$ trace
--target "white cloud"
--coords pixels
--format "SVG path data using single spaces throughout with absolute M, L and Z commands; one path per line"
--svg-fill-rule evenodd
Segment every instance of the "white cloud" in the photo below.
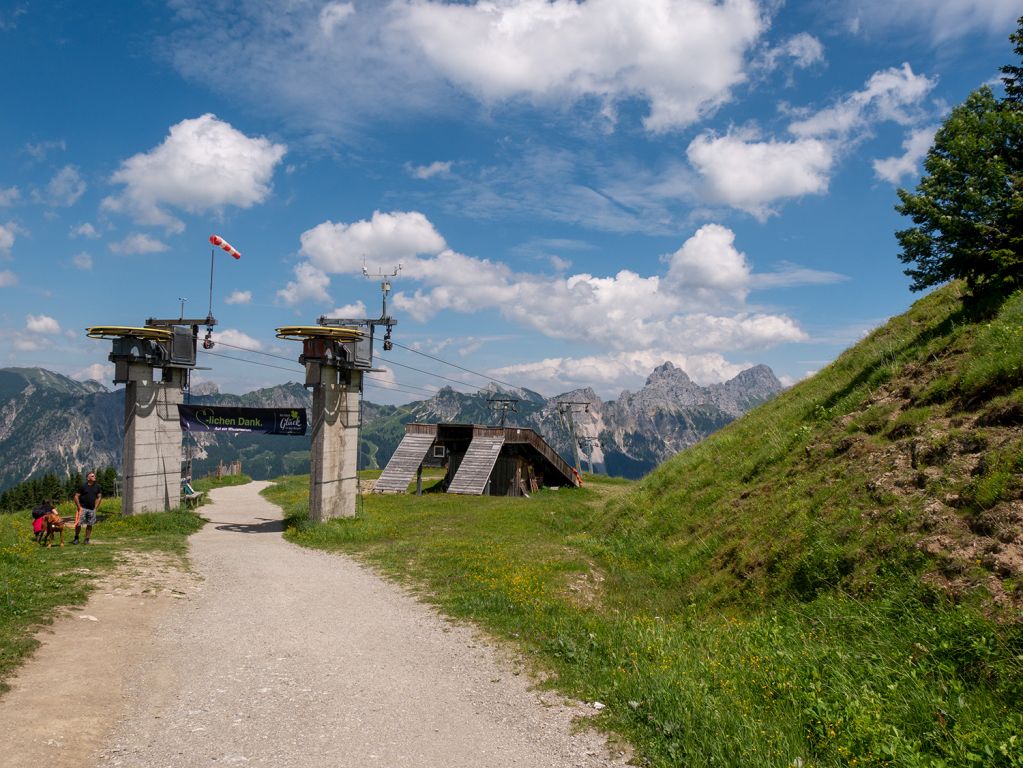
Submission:
M 367 309 L 365 304 L 361 300 L 353 303 L 347 304 L 334 308 L 328 315 L 328 317 L 335 318 L 361 318 L 366 316 Z
M 767 21 L 756 0 L 730 0 L 721 4 L 710 0 L 590 0 L 584 4 L 571 0 L 508 0 L 467 5 L 432 2 L 406 2 L 395 26 L 416 41 L 436 70 L 485 102 L 521 97 L 544 101 L 595 98 L 606 103 L 638 96 L 650 103 L 645 125 L 653 132 L 688 126 L 730 99 L 731 89 L 745 81 L 745 55 L 767 27 Z
M 608 277 L 582 273 L 555 277 L 534 273 L 517 273 L 501 262 L 467 256 L 446 248 L 434 254 L 424 254 L 418 246 L 407 253 L 421 253 L 404 259 L 403 281 L 415 281 L 419 287 L 394 293 L 392 307 L 422 322 L 443 311 L 470 313 L 498 310 L 508 321 L 550 336 L 621 352 L 647 348 L 683 355 L 706 355 L 804 340 L 806 336 L 793 319 L 746 306 L 747 293 L 757 288 L 833 282 L 843 277 L 785 264 L 779 273 L 755 273 L 743 254 L 735 248 L 733 232 L 719 225 L 705 225 L 668 258 L 667 274 L 645 276 L 626 269 Z M 278 295 L 290 305 L 307 298 L 322 302 L 329 286 L 329 273 L 353 273 L 359 268 L 352 258 L 336 256 L 350 251 L 351 226 L 328 222 L 302 234 L 303 253 L 317 257 L 319 266 L 306 262 L 296 266 L 296 280 Z M 420 242 L 444 243 L 430 222 L 420 214 L 401 213 L 402 220 L 416 223 L 415 231 L 431 235 Z M 350 308 L 338 308 L 335 315 L 354 315 Z M 472 338 L 459 341 L 462 347 L 473 342 Z
M 362 127 L 367 117 L 393 117 L 411 112 L 463 111 L 466 92 L 488 106 L 511 99 L 558 106 L 583 103 L 596 119 L 613 119 L 618 103 L 639 98 L 650 106 L 644 123 L 652 132 L 682 127 L 716 110 L 746 78 L 747 57 L 769 26 L 769 5 L 753 0 L 492 0 L 470 4 L 427 0 L 396 0 L 384 3 L 252 3 L 232 5 L 230 11 L 196 0 L 176 0 L 174 7 L 180 23 L 170 42 L 173 63 L 186 75 L 222 91 L 279 109 L 287 121 L 300 121 L 306 130 L 334 135 Z
M 828 143 L 814 138 L 805 138 L 792 141 L 758 141 L 749 133 L 734 133 L 719 137 L 706 133 L 694 138 L 687 150 L 688 159 L 705 179 L 712 199 L 745 211 L 763 221 L 774 212 L 770 204 L 783 199 L 826 193 L 830 175 L 834 163 L 834 147 Z
M 427 165 L 412 165 L 410 164 L 406 166 L 413 177 L 418 179 L 425 180 L 439 175 L 441 176 L 449 174 L 453 165 L 452 161 L 435 161 Z
M 150 236 L 139 233 L 135 233 L 118 242 L 109 244 L 109 249 L 115 253 L 125 255 L 158 253 L 168 251 L 169 247 L 160 241 Z
M 838 4 L 841 12 L 847 14 L 854 9 L 849 26 L 855 32 L 863 28 L 870 30 L 895 26 L 909 27 L 928 31 L 936 44 L 980 30 L 992 34 L 1006 35 L 1013 30 L 1017 18 L 1021 12 L 1018 0 L 905 0 L 894 2 L 890 0 L 861 0 L 853 5 L 844 1 Z
M 331 38 L 338 27 L 343 25 L 350 16 L 355 13 L 355 9 L 352 3 L 348 2 L 329 2 L 321 10 L 319 16 L 319 24 L 320 30 L 324 37 Z
M 103 200 L 105 210 L 129 213 L 141 224 L 162 226 L 173 232 L 182 231 L 184 224 L 165 209 L 171 207 L 191 213 L 218 212 L 228 205 L 246 209 L 264 201 L 270 195 L 273 172 L 285 154 L 286 147 L 262 137 L 250 138 L 227 123 L 208 113 L 198 118 L 185 120 L 173 126 L 163 143 L 146 153 L 137 154 L 125 161 L 111 179 L 116 184 L 126 185 L 122 193 Z
M 769 49 L 764 53 L 763 58 L 759 63 L 765 70 L 770 71 L 778 67 L 782 60 L 786 59 L 791 61 L 794 66 L 800 69 L 805 69 L 824 60 L 824 48 L 819 39 L 808 33 L 803 32 L 790 37 L 780 45 Z
M 91 223 L 87 222 L 71 229 L 70 236 L 71 238 L 84 237 L 90 239 L 95 239 L 101 236 L 100 234 Z
M 23 352 L 30 352 L 37 351 L 46 347 L 47 345 L 46 341 L 31 337 L 25 336 L 19 336 L 14 339 L 13 345 L 16 351 Z
M 16 240 L 16 226 L 9 221 L 7 225 L 0 225 L 0 256 L 5 257 L 9 256 L 14 244 Z
M 382 213 L 375 210 L 370 221 L 362 220 L 349 224 L 325 222 L 301 234 L 301 252 L 319 269 L 334 273 L 359 273 L 365 263 L 370 271 L 389 270 L 400 263 L 411 261 L 416 255 L 437 253 L 445 247 L 445 242 L 425 216 L 418 212 L 404 212 Z
M 231 305 L 239 305 L 252 303 L 252 295 L 251 291 L 234 290 L 230 295 L 225 298 L 225 303 Z
M 19 280 L 16 274 L 8 270 L 0 271 L 0 288 L 17 286 Z
M 833 106 L 822 110 L 804 119 L 793 122 L 789 127 L 790 132 L 801 138 L 815 137 L 842 140 L 849 137 L 860 138 L 858 134 L 874 122 L 893 121 L 902 125 L 909 125 L 922 118 L 920 105 L 937 83 L 936 79 L 914 74 L 909 64 L 903 64 L 901 68 L 892 68 L 874 73 L 861 90 L 852 93 Z
M 15 186 L 4 188 L 0 188 L 0 207 L 4 207 L 9 206 L 16 202 L 20 197 L 20 190 Z
M 36 315 L 28 314 L 26 318 L 25 330 L 32 333 L 41 334 L 59 334 L 61 331 L 59 324 L 54 318 L 46 315 Z
M 751 274 L 751 269 L 744 255 L 734 247 L 735 234 L 730 230 L 718 224 L 709 224 L 702 227 L 673 254 L 668 258 L 669 268 L 665 282 L 685 292 L 702 306 L 715 306 L 721 303 L 722 296 L 733 302 L 744 302 L 748 293 Z
M 902 144 L 904 152 L 901 156 L 895 156 L 887 158 L 874 160 L 873 167 L 877 177 L 894 185 L 899 184 L 904 177 L 914 175 L 918 170 L 919 162 L 925 157 L 933 142 L 937 127 L 932 125 L 911 131 Z
M 74 165 L 66 165 L 52 178 L 43 192 L 36 195 L 37 200 L 53 207 L 70 207 L 78 201 L 87 189 L 87 185 Z
M 324 303 L 331 301 L 327 289 L 330 283 L 330 277 L 324 272 L 306 261 L 297 265 L 294 269 L 295 279 L 277 292 L 277 296 L 287 305 L 293 306 L 307 299 Z
M 226 346 L 237 347 L 245 350 L 256 351 L 262 351 L 264 347 L 263 343 L 243 332 L 236 329 L 225 329 L 213 333 L 212 337 L 215 342 L 224 344 Z
M 72 263 L 79 269 L 85 271 L 90 271 L 93 266 L 93 260 L 90 254 L 85 252 L 81 252 L 72 256 Z
M 114 365 L 107 363 L 96 363 L 74 372 L 71 375 L 72 378 L 80 381 L 96 381 L 102 383 L 106 383 L 112 381 L 114 374 Z

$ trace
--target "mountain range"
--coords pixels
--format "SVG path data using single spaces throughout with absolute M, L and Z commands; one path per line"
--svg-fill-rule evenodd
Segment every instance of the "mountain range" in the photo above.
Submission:
M 769 367 L 760 365 L 747 369 L 729 381 L 704 387 L 693 382 L 684 371 L 667 362 L 655 369 L 638 392 L 624 391 L 616 400 L 602 401 L 591 388 L 579 389 L 549 398 L 530 390 L 490 386 L 475 393 L 459 393 L 447 386 L 428 399 L 394 407 L 363 402 L 363 439 L 360 455 L 362 467 L 383 467 L 403 436 L 407 422 L 500 423 L 495 400 L 513 401 L 504 414 L 508 425 L 532 427 L 569 461 L 574 462 L 573 428 L 583 469 L 636 478 L 781 391 L 782 386 Z M 80 382 L 41 368 L 0 368 L 0 490 L 49 471 L 61 475 L 93 467 L 120 466 L 122 450 L 123 389 L 109 389 L 96 381 Z M 245 473 L 260 479 L 309 471 L 308 438 L 244 434 L 189 433 L 184 441 L 192 461 L 192 474 L 203 475 L 222 461 L 241 459 Z M 239 394 L 222 393 L 208 382 L 191 389 L 189 402 L 248 407 L 311 407 L 311 392 L 296 382 Z

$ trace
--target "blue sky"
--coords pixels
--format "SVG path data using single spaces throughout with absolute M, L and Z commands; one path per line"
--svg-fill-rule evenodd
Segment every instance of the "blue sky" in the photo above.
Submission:
M 816 371 L 866 332 L 912 303 L 893 232 L 907 224 L 893 211 L 898 186 L 914 187 L 935 126 L 976 86 L 994 82 L 1009 57 L 1019 0 L 807 0 L 496 0 L 469 2 L 422 0 L 247 2 L 184 0 L 76 3 L 8 0 L 0 5 L 0 71 L 5 72 L 0 144 L 0 365 L 38 366 L 110 385 L 109 344 L 84 338 L 86 325 L 140 325 L 148 316 L 177 317 L 184 296 L 187 315 L 207 314 L 211 234 L 220 234 L 243 254 L 238 262 L 218 251 L 213 301 L 219 352 L 262 365 L 203 355 L 195 378 L 237 392 L 301 378 L 297 345 L 273 338 L 277 325 L 313 323 L 320 314 L 377 315 L 380 287 L 360 274 L 402 267 L 391 300 L 399 344 L 548 395 L 587 385 L 606 398 L 640 386 L 653 367 L 669 359 L 702 384 L 727 379 L 748 365 L 766 362 L 787 383 Z M 486 380 L 400 348 L 379 356 L 366 398 L 380 403 L 414 400 L 451 381 L 404 366 L 436 372 L 471 392 Z

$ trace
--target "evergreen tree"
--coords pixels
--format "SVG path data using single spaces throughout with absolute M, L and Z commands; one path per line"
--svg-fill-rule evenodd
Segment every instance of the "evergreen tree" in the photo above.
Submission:
M 955 279 L 965 279 L 973 295 L 1005 293 L 1023 286 L 1023 66 L 1007 65 L 1001 68 L 1007 96 L 999 102 L 987 85 L 973 92 L 962 105 L 956 107 L 937 133 L 924 164 L 926 173 L 913 193 L 901 188 L 897 191 L 901 202 L 895 210 L 911 218 L 915 226 L 895 233 L 902 249 L 899 259 L 910 266 L 905 272 L 913 279 L 911 290 L 920 290 Z M 1015 44 L 1015 51 L 1023 60 L 1023 17 L 1019 19 L 1019 28 L 1010 38 Z
M 1021 158 L 1016 150 L 1023 138 L 1023 111 L 1003 108 L 986 85 L 971 94 L 963 105 L 956 107 L 937 133 L 924 165 L 926 172 L 914 194 L 899 188 L 900 205 L 895 209 L 911 218 L 915 226 L 895 233 L 902 249 L 899 259 L 912 266 L 905 272 L 913 279 L 912 290 L 920 290 L 955 279 L 965 279 L 973 294 L 1011 290 L 1019 286 L 1023 277 L 1023 258 L 1019 228 Z
M 1003 82 L 1005 89 L 1005 101 L 1017 105 L 1023 105 L 1023 66 L 1013 65 L 1006 65 L 1001 68 Z M 1014 51 L 1021 60 L 1023 60 L 1023 15 L 1018 20 L 1018 30 L 1009 37 L 1010 41 L 1014 43 Z

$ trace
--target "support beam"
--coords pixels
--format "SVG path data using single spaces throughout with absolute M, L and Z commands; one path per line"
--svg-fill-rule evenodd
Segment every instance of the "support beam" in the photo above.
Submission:
M 122 514 L 130 515 L 174 509 L 180 505 L 182 448 L 182 435 L 176 406 L 182 402 L 186 370 L 181 368 L 155 368 L 147 363 L 132 362 L 127 364 L 128 372 L 125 394 L 125 422 L 123 444 L 123 460 L 124 482 Z
M 357 471 L 362 389 L 362 371 L 308 361 L 306 382 L 313 390 L 309 511 L 310 519 L 321 522 L 335 517 L 355 517 L 358 489 Z

